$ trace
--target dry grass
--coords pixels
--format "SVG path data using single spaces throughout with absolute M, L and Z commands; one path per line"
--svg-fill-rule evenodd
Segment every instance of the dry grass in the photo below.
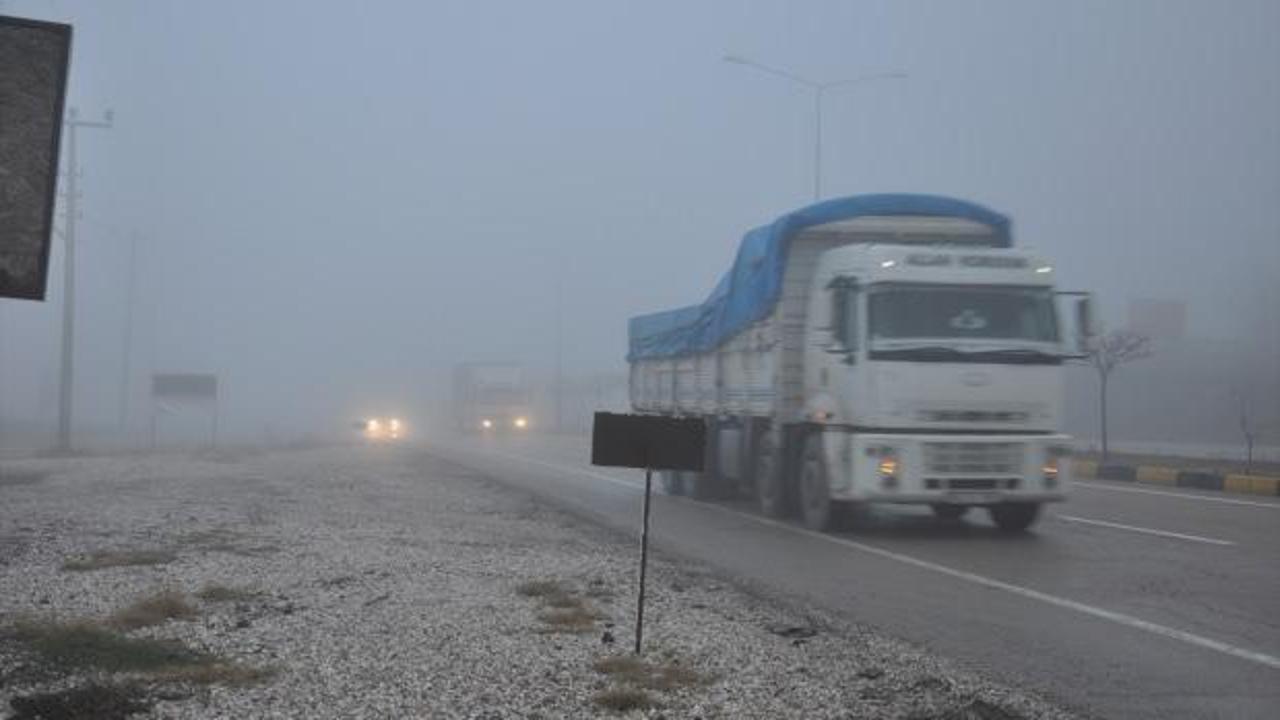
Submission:
M 24 622 L 17 625 L 15 635 L 43 660 L 55 667 L 69 669 L 96 669 L 114 672 L 129 671 L 158 671 L 166 668 L 191 666 L 211 662 L 209 657 L 173 641 L 130 638 L 111 631 L 101 625 L 85 621 L 67 623 L 49 622 Z
M 166 564 L 177 559 L 177 555 L 169 551 L 157 550 L 126 550 L 122 551 L 97 551 L 65 561 L 62 570 L 80 572 L 119 567 L 138 566 L 149 566 Z
M 152 680 L 201 684 L 243 685 L 262 681 L 274 674 L 274 670 L 242 666 L 194 649 L 172 640 L 133 638 L 116 633 L 99 624 L 85 621 L 67 623 L 49 622 L 21 622 L 14 629 L 13 636 L 22 642 L 46 664 L 60 671 L 88 670 L 141 673 Z
M 149 674 L 154 680 L 205 685 L 217 685 L 241 687 L 260 683 L 273 677 L 276 673 L 275 669 L 251 667 L 223 662 L 212 663 L 180 667 L 164 670 Z
M 558 580 L 536 580 L 525 582 L 516 587 L 516 592 L 522 596 L 537 599 L 546 609 L 537 616 L 546 626 L 543 631 L 552 632 L 568 632 L 579 633 L 589 631 L 595 627 L 595 622 L 601 618 L 601 614 L 566 584 Z
M 595 670 L 616 680 L 638 687 L 662 691 L 671 691 L 679 688 L 706 683 L 707 679 L 691 668 L 673 661 L 655 665 L 633 655 L 619 655 L 600 658 L 594 663 Z
M 543 598 L 550 596 L 567 594 L 571 592 L 564 584 L 557 580 L 534 580 L 524 582 L 517 586 L 516 591 L 518 594 L 526 597 Z
M 182 593 L 170 590 L 161 592 L 140 599 L 113 614 L 108 621 L 108 625 L 125 630 L 129 630 L 161 624 L 171 619 L 190 619 L 198 614 L 197 609 L 190 604 Z
M 235 588 L 217 584 L 207 584 L 194 594 L 200 599 L 211 602 L 227 602 L 246 601 L 258 597 L 260 593 L 254 590 L 242 588 Z
M 644 710 L 654 707 L 654 702 L 648 693 L 641 689 L 626 687 L 618 687 L 605 690 L 595 695 L 593 701 L 598 707 L 617 712 L 625 712 L 633 710 Z
M 214 529 L 190 532 L 179 537 L 176 542 L 183 546 L 206 552 L 217 552 L 238 555 L 244 557 L 258 557 L 277 552 L 280 548 L 263 544 L 255 545 L 251 544 L 254 538 L 249 535 L 225 529 Z
M 577 633 L 590 631 L 595 627 L 595 623 L 600 617 L 598 613 L 588 607 L 583 606 L 566 609 L 556 609 L 545 611 L 539 615 L 539 619 L 547 625 L 547 629 L 554 632 L 573 632 Z

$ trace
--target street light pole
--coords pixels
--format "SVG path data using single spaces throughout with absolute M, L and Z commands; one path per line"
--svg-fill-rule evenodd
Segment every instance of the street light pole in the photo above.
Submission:
M 812 90 L 814 94 L 814 129 L 813 198 L 815 202 L 822 198 L 823 101 L 827 90 L 866 81 L 882 79 L 903 79 L 907 77 L 906 73 L 890 72 L 869 74 L 843 80 L 822 82 L 812 80 L 789 71 L 769 66 L 741 56 L 729 55 L 722 58 L 725 62 L 747 66 L 768 74 L 777 76 Z
M 71 449 L 71 429 L 74 364 L 75 254 L 78 213 L 78 187 L 77 130 L 82 127 L 108 129 L 113 126 L 113 114 L 110 109 L 105 112 L 101 121 L 79 121 L 76 107 L 70 107 L 66 121 L 68 162 L 67 167 L 67 213 L 64 228 L 64 282 L 59 394 L 58 432 L 56 450 L 68 453 Z
M 822 106 L 826 87 L 819 85 L 814 88 L 814 106 L 815 129 L 814 134 L 815 142 L 814 147 L 813 176 L 813 199 L 816 203 L 821 199 L 822 165 L 822 133 L 823 129 L 822 122 L 823 117 Z

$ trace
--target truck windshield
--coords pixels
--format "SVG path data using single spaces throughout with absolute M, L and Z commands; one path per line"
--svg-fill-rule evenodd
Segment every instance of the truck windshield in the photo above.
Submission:
M 1014 340 L 1041 343 L 1056 343 L 1059 339 L 1052 292 L 1047 288 L 1009 287 L 971 287 L 936 285 L 886 285 L 874 290 L 869 297 L 869 325 L 871 341 L 910 339 L 949 340 L 965 339 L 984 340 Z

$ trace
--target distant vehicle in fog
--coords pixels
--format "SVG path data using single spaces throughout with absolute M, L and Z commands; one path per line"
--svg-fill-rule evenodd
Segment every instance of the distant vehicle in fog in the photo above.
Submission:
M 371 442 L 388 442 L 401 440 L 405 435 L 406 428 L 402 420 L 394 417 L 376 417 L 359 421 L 355 424 L 364 439 Z
M 1045 259 L 1013 249 L 1008 218 L 978 205 L 939 196 L 896 194 L 838 198 L 792 212 L 746 235 L 732 267 L 703 304 L 631 319 L 629 327 L 632 406 L 639 411 L 703 417 L 708 426 L 708 456 L 704 473 L 664 473 L 668 492 L 713 498 L 736 489 L 754 494 L 766 515 L 781 516 L 797 509 L 808 527 L 826 530 L 845 512 L 863 503 L 928 504 L 941 519 L 957 519 L 972 507 L 985 507 L 1001 530 L 1020 532 L 1035 522 L 1042 503 L 1065 499 L 1069 438 L 1061 433 L 1064 358 L 1077 356 L 1091 326 L 1089 296 L 1072 292 L 1075 334 L 1064 332 L 1052 267 Z
M 489 364 L 471 363 L 455 367 L 453 389 L 453 412 L 456 425 L 460 431 L 486 433 L 525 432 L 533 428 L 534 420 L 532 413 L 532 391 L 523 366 L 513 364 Z

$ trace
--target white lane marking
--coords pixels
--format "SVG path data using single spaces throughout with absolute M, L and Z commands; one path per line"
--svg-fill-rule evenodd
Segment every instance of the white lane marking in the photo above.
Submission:
M 810 537 L 948 576 L 981 586 L 1005 592 L 1129 627 L 1280 670 L 1280 658 L 1128 615 L 950 567 L 904 554 L 840 537 L 817 532 L 779 521 L 747 513 L 712 503 L 699 503 L 698 505 L 773 528 Z M 559 471 L 602 480 L 634 489 L 642 489 L 643 485 L 599 473 L 504 453 L 488 453 L 521 462 L 530 463 Z M 687 498 L 673 497 L 677 501 L 687 501 Z
M 1054 517 L 1065 521 L 1098 526 L 1144 534 L 1224 546 L 1231 546 L 1237 544 L 1232 541 L 1222 540 L 1193 535 L 1129 525 L 1068 515 L 1055 514 Z
M 1172 497 L 1187 500 L 1213 502 L 1224 504 L 1280 509 L 1280 503 L 1244 500 L 1231 498 L 1224 498 L 1205 495 L 1120 486 L 1089 481 L 1075 480 L 1074 485 L 1088 488 L 1112 491 Z

